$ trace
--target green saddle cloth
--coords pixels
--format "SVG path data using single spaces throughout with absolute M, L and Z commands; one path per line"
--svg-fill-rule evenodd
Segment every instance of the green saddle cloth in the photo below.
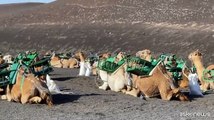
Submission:
M 0 70 L 0 87 L 5 86 L 9 84 L 15 84 L 16 80 L 16 77 L 18 73 L 18 69 L 20 66 L 20 64 L 18 63 L 13 63 L 10 67 L 9 71 L 7 68 L 1 69 Z
M 145 75 L 149 75 L 150 73 L 158 63 L 160 61 L 158 60 L 153 59 L 151 62 L 144 60 L 139 57 L 131 57 L 126 61 L 128 62 L 127 71 L 128 72 L 141 76 Z
M 16 77 L 18 73 L 18 69 L 19 69 L 21 65 L 19 63 L 15 63 L 11 65 L 10 69 L 9 80 L 10 80 L 9 84 L 15 84 L 16 80 Z
M 22 60 L 26 65 L 30 65 L 35 59 L 38 55 L 38 53 L 36 52 L 32 52 L 34 53 L 27 53 L 29 54 L 23 53 L 18 54 L 18 56 L 16 57 L 14 62 L 19 62 L 17 61 Z
M 186 62 L 182 59 L 181 58 L 177 58 L 177 56 L 173 54 L 163 54 L 158 57 L 164 61 L 166 61 L 165 64 L 167 71 L 171 72 L 174 79 L 175 80 L 181 80 L 182 78 L 182 71 L 185 66 Z
M 209 70 L 205 69 L 203 72 L 203 77 L 202 75 L 203 79 L 204 80 L 208 82 L 213 82 L 214 80 L 214 70 Z M 209 74 L 209 77 L 206 75 Z
M 114 63 L 115 59 L 115 57 L 111 57 L 109 58 L 108 58 L 104 60 L 99 60 L 98 63 L 98 68 L 102 70 L 109 72 L 107 73 L 112 73 L 118 69 L 121 65 L 123 65 L 124 62 L 125 64 L 125 59 L 123 59 L 117 63 Z

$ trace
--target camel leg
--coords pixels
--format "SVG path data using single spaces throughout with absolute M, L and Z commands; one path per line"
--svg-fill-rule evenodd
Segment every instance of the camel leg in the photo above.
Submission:
M 7 99 L 7 95 L 1 95 L 1 99 L 6 100 Z
M 158 87 L 160 95 L 163 100 L 170 100 L 172 98 L 173 94 L 173 90 L 171 89 L 169 84 L 163 81 L 163 82 L 160 83 Z
M 121 91 L 122 93 L 126 93 L 127 90 L 126 89 L 122 89 Z
M 164 91 L 160 91 L 160 95 L 163 100 L 170 100 L 171 99 L 173 95 L 173 91 L 168 91 L 170 92 Z
M 52 107 L 53 105 L 52 97 L 50 96 L 46 96 L 46 102 L 48 105 L 48 107 Z
M 11 91 L 10 90 L 10 86 L 8 85 L 6 89 L 6 97 L 7 101 L 10 101 L 8 102 L 12 101 Z
M 209 83 L 207 82 L 203 82 L 200 87 L 203 92 L 206 92 L 207 91 L 209 87 Z
M 26 94 L 27 95 L 22 95 L 21 100 L 21 102 L 22 104 L 26 104 L 28 101 L 30 97 L 30 95 Z
M 131 95 L 135 97 L 138 97 L 138 95 L 140 92 L 140 90 L 135 88 L 134 88 L 130 91 L 126 91 L 125 94 Z
M 30 97 L 29 103 L 36 103 L 37 104 L 41 102 L 42 100 L 40 97 L 36 96 L 31 98 Z
M 210 89 L 214 90 L 214 82 L 210 82 Z
M 99 86 L 99 89 L 107 90 L 108 86 L 109 87 L 107 82 L 105 80 L 102 86 Z
M 189 98 L 182 93 L 180 91 L 177 87 L 176 89 L 174 89 L 172 90 L 173 94 L 174 96 L 175 94 L 175 97 L 182 101 L 189 101 Z

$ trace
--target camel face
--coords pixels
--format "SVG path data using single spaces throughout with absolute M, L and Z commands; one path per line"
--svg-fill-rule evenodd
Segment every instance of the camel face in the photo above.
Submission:
M 199 50 L 197 50 L 189 54 L 188 59 L 189 57 L 189 60 L 193 61 L 197 59 L 202 59 L 202 54 L 203 53 L 199 52 Z
M 125 56 L 125 52 L 119 52 L 116 58 L 119 60 L 123 59 Z
M 136 54 L 136 56 L 141 58 L 142 59 L 148 60 L 146 59 L 150 57 L 151 57 L 151 51 L 147 49 L 141 51 L 138 51 Z
M 105 53 L 101 55 L 100 54 L 99 58 L 104 59 L 109 58 L 111 55 L 111 53 Z

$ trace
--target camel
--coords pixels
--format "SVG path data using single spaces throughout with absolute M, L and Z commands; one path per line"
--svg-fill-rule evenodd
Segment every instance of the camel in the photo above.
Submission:
M 117 70 L 112 73 L 109 73 L 103 70 L 98 70 L 98 72 L 100 76 L 103 81 L 104 82 L 102 86 L 99 86 L 99 89 L 107 90 L 108 86 L 112 91 L 119 92 L 125 92 L 128 84 L 127 74 L 126 72 L 127 64 L 125 63 L 121 65 Z M 124 58 L 124 54 L 125 53 L 121 52 L 116 56 L 116 58 L 114 62 L 116 63 L 123 59 Z M 109 54 L 104 54 L 102 59 L 105 59 L 109 57 L 111 55 Z
M 25 73 L 24 69 L 21 67 L 18 71 L 18 73 L 16 77 L 16 81 L 15 84 L 11 84 L 7 85 L 6 92 L 6 94 L 1 96 L 1 99 L 7 99 L 5 100 L 10 101 L 21 102 L 22 104 L 31 103 L 40 103 L 43 101 L 50 107 L 53 105 L 52 98 L 50 93 L 46 84 L 40 80 L 31 73 Z
M 188 68 L 185 66 L 184 67 L 182 70 L 182 79 L 177 81 L 175 81 L 176 85 L 180 88 L 187 88 L 189 84 L 188 76 L 190 72 Z M 152 60 L 154 60 L 151 53 L 152 53 L 149 49 L 145 49 L 141 51 L 138 51 L 136 54 L 136 56 L 141 58 L 142 59 L 146 60 L 150 62 L 152 62 Z M 169 76 L 172 76 L 172 73 L 170 72 L 167 73 L 171 75 Z
M 119 92 L 125 92 L 128 84 L 128 81 L 127 77 L 128 79 L 127 75 L 128 75 L 126 72 L 127 64 L 125 63 L 123 63 L 117 70 L 112 73 L 107 73 L 107 82 L 109 87 L 112 91 Z M 121 61 L 125 56 L 124 52 L 119 52 L 114 62 L 117 63 Z M 108 57 L 108 56 L 109 55 L 105 56 Z
M 174 84 L 170 76 L 168 75 L 166 70 L 161 61 L 160 61 L 152 71 L 151 70 L 152 74 L 149 76 L 139 76 L 132 74 L 133 82 L 133 88 L 131 91 L 127 91 L 124 93 L 137 97 L 141 92 L 147 97 L 152 97 L 156 96 L 160 94 L 162 100 L 169 100 L 174 96 L 178 98 L 182 101 L 186 101 L 189 99 L 183 94 L 182 94 L 178 88 L 175 88 Z
M 71 58 L 67 59 L 63 59 L 62 62 L 63 65 L 62 68 L 78 68 L 79 67 L 79 63 L 78 59 L 74 58 Z
M 50 106 L 54 105 L 53 104 L 51 95 L 46 84 L 43 80 L 45 79 L 44 77 L 46 73 L 43 70 L 48 67 L 48 66 L 44 64 L 48 62 L 47 59 L 43 60 L 44 61 L 39 61 L 40 60 L 37 55 L 36 52 L 33 58 L 29 61 L 23 60 L 27 58 L 20 57 L 23 55 L 18 56 L 18 62 L 17 60 L 10 66 L 12 66 L 11 69 L 12 70 L 9 75 L 10 82 L 7 86 L 6 90 L 6 94 L 1 96 L 2 99 L 6 99 L 9 101 L 21 102 L 22 104 L 31 103 L 40 103 L 43 101 Z M 10 76 L 13 75 L 17 75 L 13 77 Z M 26 57 L 29 55 L 27 54 L 23 56 L 27 56 Z
M 191 52 L 188 57 L 189 59 L 195 67 L 197 72 L 198 78 L 200 82 L 201 85 L 200 86 L 201 90 L 205 92 L 206 91 L 209 89 L 214 89 L 214 84 L 213 82 L 209 82 L 205 81 L 203 77 L 203 73 L 205 69 L 205 68 L 202 61 L 203 61 L 202 58 L 202 53 L 198 50 Z M 212 70 L 214 69 L 214 65 L 211 65 L 207 67 L 206 70 Z
M 62 68 L 63 65 L 62 64 L 61 59 L 57 56 L 56 55 L 54 52 L 51 57 L 51 61 L 50 62 L 51 66 L 59 68 Z
M 63 68 L 78 68 L 79 66 L 79 61 L 76 57 L 76 54 L 74 58 L 72 57 L 68 59 L 61 59 L 58 55 L 57 57 L 55 53 L 54 52 L 51 58 L 50 64 L 54 67 Z

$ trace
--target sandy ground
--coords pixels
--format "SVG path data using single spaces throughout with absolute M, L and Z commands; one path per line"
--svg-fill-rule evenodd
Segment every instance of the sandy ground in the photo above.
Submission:
M 52 79 L 54 79 L 59 86 L 61 88 L 65 91 L 71 91 L 76 94 L 71 95 L 53 94 L 54 107 L 50 108 L 44 104 L 29 104 L 23 105 L 19 103 L 9 102 L 0 100 L 0 107 L 1 105 L 0 114 L 0 119 L 5 120 L 5 119 L 9 120 L 18 119 L 47 120 L 51 119 L 52 120 L 101 120 L 99 119 L 108 120 L 126 120 L 130 119 L 135 120 L 150 119 L 171 120 L 180 120 L 201 119 L 212 120 L 213 118 L 214 110 L 213 106 L 214 104 L 213 100 L 214 94 L 208 94 L 203 98 L 195 98 L 191 95 L 192 101 L 190 102 L 181 102 L 176 100 L 168 101 L 164 101 L 159 98 L 147 98 L 146 100 L 115 92 L 108 90 L 109 91 L 99 90 L 95 83 L 95 77 L 77 77 L 78 69 L 58 69 L 57 67 L 51 75 Z

